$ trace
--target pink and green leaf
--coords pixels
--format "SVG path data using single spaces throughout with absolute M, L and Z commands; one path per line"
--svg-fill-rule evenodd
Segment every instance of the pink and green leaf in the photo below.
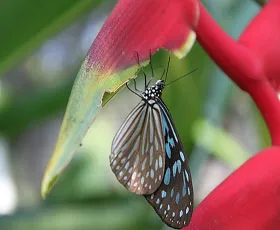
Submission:
M 199 16 L 199 9 L 197 0 L 156 0 L 152 1 L 142 0 L 120 0 L 100 31 L 96 39 L 93 43 L 75 81 L 53 155 L 46 170 L 42 185 L 42 196 L 45 197 L 52 187 L 63 170 L 71 160 L 75 151 L 81 142 L 87 131 L 101 109 L 120 88 L 132 77 L 136 74 L 138 67 L 136 53 L 139 53 L 139 61 L 144 65 L 148 63 L 149 55 L 154 53 L 161 48 L 166 49 L 172 52 L 179 58 L 183 58 L 191 48 L 195 40 L 195 33 L 193 32 L 198 22 Z

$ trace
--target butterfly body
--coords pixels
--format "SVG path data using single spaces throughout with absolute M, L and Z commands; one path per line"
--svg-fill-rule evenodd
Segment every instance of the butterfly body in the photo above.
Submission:
M 110 157 L 110 163 L 112 170 L 121 184 L 125 186 L 128 190 L 137 194 L 143 195 L 152 206 L 163 221 L 168 225 L 174 228 L 181 228 L 189 224 L 193 209 L 193 190 L 190 171 L 188 167 L 187 162 L 182 143 L 175 128 L 171 115 L 161 98 L 165 84 L 165 80 L 159 80 L 152 86 L 147 88 L 138 95 L 141 99 L 140 103 L 136 106 L 128 116 L 120 128 L 115 137 L 112 144 L 112 149 Z
M 164 81 L 162 80 L 158 80 L 155 85 L 148 88 L 141 94 L 142 100 L 146 101 L 149 105 L 153 105 L 159 100 L 161 100 L 162 91 L 164 88 Z

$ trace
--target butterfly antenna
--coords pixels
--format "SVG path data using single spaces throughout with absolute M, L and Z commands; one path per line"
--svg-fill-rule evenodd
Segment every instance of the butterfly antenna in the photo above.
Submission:
M 152 57 L 151 48 L 150 50 L 150 54 L 149 52 L 150 58 L 150 63 L 152 75 L 152 78 L 154 78 L 154 72 L 152 64 Z
M 149 64 L 151 68 L 152 75 L 147 84 L 146 86 L 145 84 L 146 89 L 148 87 L 154 77 L 154 72 L 152 64 L 152 55 L 151 50 L 150 48 L 150 53 L 149 54 L 150 60 Z
M 166 69 L 164 68 L 162 75 L 160 79 L 162 80 L 163 76 L 165 75 Z
M 164 82 L 165 81 L 166 82 L 168 74 L 170 63 L 170 59 L 171 59 L 169 55 L 166 71 L 165 78 Z
M 196 68 L 191 71 L 176 79 L 172 81 L 165 85 L 166 86 L 170 85 L 170 84 L 175 82 L 185 77 L 198 70 L 198 68 Z
M 145 80 L 145 90 L 147 86 L 147 78 L 146 74 L 143 69 L 143 68 L 140 63 L 139 53 L 136 51 L 135 50 L 137 63 L 140 69 L 144 76 Z

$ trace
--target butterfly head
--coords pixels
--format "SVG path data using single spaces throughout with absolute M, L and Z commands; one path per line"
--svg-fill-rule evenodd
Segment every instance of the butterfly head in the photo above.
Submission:
M 164 80 L 157 80 L 156 82 L 156 86 L 162 91 L 165 86 L 165 84 Z
M 164 80 L 159 80 L 152 86 L 147 88 L 142 94 L 142 99 L 147 100 L 149 104 L 153 104 L 161 97 L 163 88 L 164 88 L 165 84 L 164 85 Z

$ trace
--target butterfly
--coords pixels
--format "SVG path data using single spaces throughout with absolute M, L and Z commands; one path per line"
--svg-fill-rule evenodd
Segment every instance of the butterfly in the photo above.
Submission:
M 142 91 L 136 88 L 136 82 L 133 78 L 135 90 L 133 90 L 127 85 L 129 90 L 141 98 L 141 100 L 127 117 L 113 139 L 110 157 L 110 165 L 113 172 L 120 183 L 130 191 L 140 195 L 143 195 L 163 221 L 169 226 L 175 228 L 181 228 L 189 224 L 193 211 L 193 189 L 191 175 L 182 143 L 177 132 L 169 110 L 161 98 L 167 77 L 170 60 L 170 57 L 168 61 L 167 69 L 153 86 L 149 86 L 154 76 L 150 55 L 150 64 L 152 72 L 152 78 L 147 82 L 145 73 L 140 65 L 138 55 L 138 63 L 145 77 L 145 90 Z M 162 79 L 165 74 L 165 80 Z

